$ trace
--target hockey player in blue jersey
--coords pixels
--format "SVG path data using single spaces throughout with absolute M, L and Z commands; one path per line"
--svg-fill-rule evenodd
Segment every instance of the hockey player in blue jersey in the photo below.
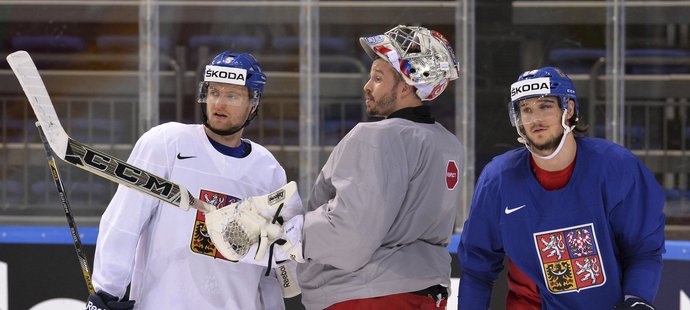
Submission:
M 488 309 L 493 284 L 503 266 L 504 258 L 508 258 L 512 273 L 523 274 L 536 288 L 536 292 L 520 296 L 521 292 L 509 291 L 507 309 L 651 309 L 660 281 L 664 248 L 664 198 L 662 189 L 651 173 L 629 150 L 606 140 L 579 136 L 587 129 L 578 124 L 578 104 L 573 81 L 557 68 L 548 67 L 524 72 L 511 87 L 510 117 L 525 148 L 516 149 L 496 157 L 484 168 L 477 182 L 469 216 L 465 223 L 458 252 L 462 273 L 459 290 L 459 309 Z

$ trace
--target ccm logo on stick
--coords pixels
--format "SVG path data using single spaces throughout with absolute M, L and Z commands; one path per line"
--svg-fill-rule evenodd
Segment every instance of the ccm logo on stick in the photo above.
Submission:
M 151 191 L 167 197 L 171 194 L 173 186 L 172 184 L 163 180 L 159 180 L 156 176 L 141 172 L 141 170 L 129 165 L 112 160 L 111 158 L 104 154 L 100 154 L 87 149 L 84 158 L 84 163 L 94 168 L 102 171 L 111 170 L 121 180 L 127 181 L 129 183 L 141 186 Z

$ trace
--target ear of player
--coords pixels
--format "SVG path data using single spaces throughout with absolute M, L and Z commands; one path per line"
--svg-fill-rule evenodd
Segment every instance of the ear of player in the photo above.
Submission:
M 290 182 L 278 190 L 266 195 L 249 197 L 220 209 L 206 213 L 206 222 L 207 230 L 214 245 L 223 256 L 230 260 L 261 265 L 267 265 L 270 258 L 279 263 L 288 260 L 304 262 L 302 254 L 301 235 L 303 220 L 301 200 L 295 182 Z M 272 258 L 265 255 L 267 249 L 273 243 L 277 244 Z

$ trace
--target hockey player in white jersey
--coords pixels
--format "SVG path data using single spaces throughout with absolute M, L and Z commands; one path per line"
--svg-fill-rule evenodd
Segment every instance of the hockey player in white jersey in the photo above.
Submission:
M 266 267 L 261 264 L 235 263 L 224 258 L 211 241 L 206 228 L 205 213 L 195 209 L 185 211 L 167 206 L 163 202 L 125 187 L 120 186 L 101 219 L 94 263 L 93 281 L 97 294 L 89 296 L 86 309 L 284 309 L 280 286 L 274 272 L 265 277 Z M 198 101 L 203 117 L 203 124 L 191 125 L 171 122 L 154 127 L 143 135 L 136 144 L 128 160 L 131 164 L 183 185 L 200 199 L 220 208 L 247 197 L 266 195 L 286 184 L 285 171 L 268 150 L 256 143 L 242 138 L 243 129 L 257 114 L 266 79 L 260 65 L 252 55 L 226 51 L 216 56 L 204 70 L 204 81 L 200 84 Z M 301 210 L 301 201 L 290 200 L 286 209 Z M 121 300 L 131 282 L 129 301 Z M 293 263 L 281 267 L 294 268 Z

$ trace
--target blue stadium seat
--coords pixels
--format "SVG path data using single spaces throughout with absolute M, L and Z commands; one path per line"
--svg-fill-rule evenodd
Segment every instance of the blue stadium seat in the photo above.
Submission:
M 319 49 L 321 54 L 328 55 L 338 55 L 347 54 L 347 52 L 351 47 L 352 44 L 349 44 L 344 38 L 338 37 L 325 36 L 318 39 L 320 44 Z M 293 54 L 294 52 L 299 50 L 299 37 L 295 36 L 281 36 L 279 37 L 274 37 L 271 42 L 271 49 L 275 52 L 281 54 Z
M 25 142 L 25 133 L 30 138 L 37 134 L 34 120 L 25 120 L 9 119 L 1 123 L 6 129 L 7 134 L 5 142 L 12 143 L 21 142 Z
M 320 68 L 321 72 L 335 72 L 340 73 L 349 72 L 364 73 L 359 69 L 363 67 L 360 60 L 350 56 L 350 51 L 356 42 L 352 42 L 348 43 L 343 37 L 324 36 L 319 38 Z M 279 55 L 299 55 L 300 41 L 298 36 L 282 36 L 280 37 L 274 37 L 271 42 L 271 53 Z M 291 67 L 287 66 L 288 70 L 298 70 L 299 64 L 295 64 Z
M 75 180 L 67 180 L 63 179 L 63 184 L 65 187 L 65 191 L 71 204 L 98 203 L 106 203 L 111 197 L 108 186 L 107 186 L 101 181 L 92 182 Z M 49 198 L 57 195 L 57 191 L 53 180 L 49 180 L 47 181 L 38 181 L 33 183 L 30 187 L 31 196 L 36 197 L 44 197 L 47 193 Z M 89 194 L 91 197 L 92 201 L 89 201 Z
M 669 201 L 686 200 L 690 199 L 690 189 L 676 188 L 670 188 L 665 190 L 665 196 L 668 202 Z
M 255 53 L 263 47 L 264 43 L 263 38 L 254 36 L 230 35 L 194 35 L 189 38 L 189 47 L 194 50 L 202 46 L 207 46 L 212 54 L 218 53 L 225 50 L 249 52 L 250 53 Z
M 78 141 L 86 143 L 122 143 L 124 124 L 122 120 L 99 117 L 95 117 L 91 119 L 85 118 L 73 118 L 66 123 L 69 124 L 69 131 L 71 136 Z
M 101 35 L 96 38 L 96 46 L 99 51 L 110 53 L 127 52 L 136 53 L 139 49 L 139 35 Z M 159 48 L 161 53 L 169 53 L 171 49 L 171 40 L 167 37 L 159 37 Z
M 299 120 L 287 119 L 282 120 L 269 118 L 265 118 L 260 120 L 256 120 L 257 123 L 252 125 L 245 129 L 245 135 L 262 144 L 269 145 L 295 145 L 299 144 Z M 263 137 L 259 137 L 261 129 L 263 132 Z
M 629 148 L 636 149 L 645 149 L 645 138 L 647 134 L 647 129 L 642 125 L 633 125 L 631 126 L 626 126 L 625 131 L 625 135 L 629 136 L 630 142 Z M 650 139 L 649 143 L 651 148 L 657 148 L 661 146 L 652 139 Z
M 599 58 L 606 57 L 606 49 L 590 48 L 561 48 L 552 50 L 549 53 L 549 60 L 551 64 L 558 67 L 568 74 L 579 74 L 590 73 L 592 67 Z
M 189 51 L 187 59 L 194 66 L 202 66 L 208 63 L 214 56 L 223 51 L 229 50 L 235 52 L 243 52 L 250 53 L 257 57 L 264 45 L 264 38 L 259 36 L 237 35 L 194 35 L 188 38 L 188 45 Z M 203 47 L 207 48 L 206 55 L 201 55 L 200 49 Z M 205 59 L 198 59 L 202 57 Z
M 606 57 L 606 50 L 593 48 L 562 48 L 549 51 L 549 60 L 552 65 L 559 67 L 565 72 L 569 74 L 579 74 L 589 73 L 597 59 Z M 626 59 L 627 64 L 626 69 L 626 74 L 662 74 L 685 73 L 690 73 L 690 63 L 661 65 L 653 64 L 641 64 L 631 60 Z M 690 51 L 678 49 L 627 49 L 625 53 L 626 58 L 650 58 L 654 57 L 664 59 L 675 58 L 690 57 Z
M 626 61 L 627 63 L 626 73 L 633 74 L 677 74 L 690 73 L 690 62 L 683 64 L 655 65 L 647 64 L 637 64 L 632 61 Z M 676 58 L 690 58 L 690 51 L 677 49 L 628 49 L 626 52 L 626 57 L 653 58 L 671 59 Z
M 670 188 L 672 189 L 666 189 L 666 191 L 665 195 L 667 200 L 680 200 L 683 196 L 683 191 L 682 191 L 678 189 Z
M 4 201 L 0 202 L 0 206 L 19 203 L 23 200 L 23 188 L 21 182 L 16 180 L 0 180 L 0 190 L 1 188 L 0 195 L 4 190 L 6 195 Z
M 25 50 L 29 52 L 44 53 L 61 53 L 80 52 L 86 50 L 86 43 L 84 39 L 76 36 L 54 35 L 23 35 L 19 36 L 11 37 L 11 45 L 13 50 Z
M 356 120 L 345 120 L 341 122 L 341 120 L 325 120 L 322 124 L 322 136 L 321 138 L 323 143 L 327 145 L 336 145 L 353 127 L 360 122 Z
M 642 125 L 634 125 L 626 125 L 625 130 L 626 140 L 628 144 L 625 146 L 631 149 L 645 149 L 646 147 L 650 149 L 659 149 L 663 146 L 661 145 L 662 139 L 657 139 L 652 135 L 656 132 Z M 595 137 L 605 137 L 606 135 L 605 129 L 606 129 L 604 124 L 595 124 L 592 129 Z M 649 137 L 648 146 L 645 145 L 645 140 L 649 134 Z

